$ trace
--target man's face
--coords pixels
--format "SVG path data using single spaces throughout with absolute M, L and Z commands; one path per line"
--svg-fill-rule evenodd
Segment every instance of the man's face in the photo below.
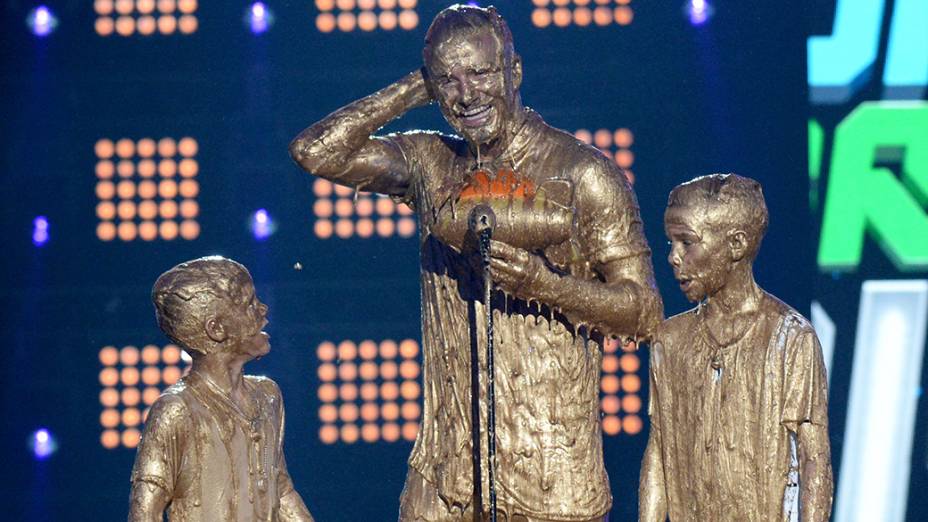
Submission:
M 726 285 L 733 265 L 729 244 L 725 233 L 711 223 L 708 210 L 703 206 L 676 206 L 668 209 L 665 214 L 665 231 L 670 243 L 670 251 L 668 259 L 681 290 L 691 302 L 697 302 L 715 294 Z
M 262 330 L 268 323 L 266 318 L 268 307 L 257 298 L 252 280 L 247 274 L 243 274 L 238 280 L 226 313 L 227 320 L 230 330 L 230 336 L 238 353 L 254 358 L 260 357 L 270 352 L 269 335 Z
M 478 145 L 488 144 L 502 136 L 514 115 L 517 84 L 507 90 L 506 76 L 518 81 L 504 65 L 501 44 L 489 27 L 476 33 L 466 34 L 458 33 L 445 40 L 433 44 L 427 65 L 433 92 L 446 120 L 456 132 L 472 143 Z

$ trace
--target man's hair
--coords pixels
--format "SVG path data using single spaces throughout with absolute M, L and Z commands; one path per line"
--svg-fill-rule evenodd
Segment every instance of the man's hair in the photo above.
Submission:
M 462 34 L 476 34 L 487 28 L 491 28 L 500 45 L 504 66 L 508 69 L 511 65 L 515 54 L 511 32 L 507 24 L 494 7 L 483 8 L 469 5 L 456 4 L 444 9 L 436 15 L 426 34 L 423 55 L 426 66 L 430 59 L 432 48 L 434 44 L 445 41 L 455 35 Z
M 152 300 L 155 307 L 157 321 L 162 331 L 173 341 L 193 356 L 212 353 L 219 347 L 218 343 L 209 338 L 204 328 L 206 321 L 215 316 L 221 303 L 234 301 L 239 298 L 240 286 L 250 275 L 244 266 L 232 260 L 218 256 L 209 256 L 179 264 L 161 275 L 154 284 L 152 291 Z
M 753 260 L 756 256 L 769 223 L 769 217 L 761 186 L 757 181 L 732 173 L 727 174 L 712 174 L 699 177 L 679 185 L 671 191 L 667 205 L 668 212 L 671 208 L 705 206 L 712 226 L 728 229 L 735 228 L 743 230 L 746 234 L 749 242 L 748 259 Z

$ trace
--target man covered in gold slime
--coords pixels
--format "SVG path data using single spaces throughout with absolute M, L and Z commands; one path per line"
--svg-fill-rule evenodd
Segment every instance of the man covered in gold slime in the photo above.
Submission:
M 283 452 L 284 408 L 280 390 L 270 378 L 243 375 L 243 365 L 270 352 L 268 336 L 264 331 L 268 307 L 257 298 L 251 276 L 242 264 L 220 257 L 207 257 L 181 264 L 159 276 L 151 293 L 159 326 L 170 339 L 182 347 L 194 359 L 189 374 L 165 391 L 151 408 L 131 475 L 130 522 L 161 521 L 167 505 L 171 522 L 313 521 L 312 517 L 290 480 Z
M 420 223 L 424 410 L 401 502 L 401 521 L 442 521 L 471 519 L 476 505 L 489 509 L 486 458 L 486 409 L 481 406 L 482 498 L 476 500 L 471 452 L 471 348 L 480 346 L 480 375 L 486 376 L 483 347 L 486 340 L 480 268 L 473 263 L 475 241 L 467 226 L 469 211 L 478 205 L 490 205 L 498 220 L 492 244 L 492 278 L 501 292 L 494 292 L 492 309 L 495 325 L 498 464 L 496 485 L 499 509 L 512 521 L 600 520 L 612 505 L 608 481 L 603 465 L 598 396 L 603 334 L 630 337 L 647 334 L 659 321 L 662 313 L 635 197 L 619 169 L 599 152 L 543 122 L 539 115 L 523 106 L 518 92 L 522 78 L 522 61 L 513 48 L 510 30 L 494 9 L 456 5 L 440 12 L 427 32 L 423 67 L 380 91 L 345 106 L 304 131 L 291 143 L 290 154 L 305 170 L 338 183 L 393 196 L 414 206 Z M 446 120 L 460 137 L 417 131 L 380 137 L 371 135 L 391 120 L 436 100 Z
M 820 345 L 812 326 L 799 313 L 760 288 L 754 280 L 752 266 L 768 223 L 768 215 L 760 185 L 756 181 L 731 174 L 714 174 L 683 183 L 671 192 L 665 215 L 665 229 L 671 245 L 669 260 L 683 293 L 699 307 L 665 321 L 653 336 L 651 356 L 650 436 L 641 471 L 640 520 L 646 522 L 705 522 L 764 522 L 789 520 L 796 498 L 798 480 L 800 518 L 804 521 L 828 521 L 833 489 L 827 420 L 827 384 Z

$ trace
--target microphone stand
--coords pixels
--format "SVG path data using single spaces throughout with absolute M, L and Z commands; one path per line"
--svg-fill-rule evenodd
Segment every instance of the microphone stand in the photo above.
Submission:
M 489 206 L 482 204 L 474 208 L 469 215 L 469 228 L 477 236 L 482 264 L 483 286 L 483 302 L 485 314 L 486 333 L 487 387 L 488 405 L 487 403 L 488 472 L 490 511 L 490 522 L 497 522 L 497 499 L 495 482 L 496 460 L 496 441 L 495 426 L 496 422 L 495 393 L 494 338 L 494 325 L 491 302 L 493 284 L 490 269 L 490 242 L 496 222 L 496 215 Z M 475 481 L 480 480 L 479 419 L 479 394 L 471 398 L 478 407 L 471 409 L 474 414 L 473 430 Z M 479 368 L 477 364 L 476 352 L 472 352 L 472 378 L 477 377 L 478 387 L 471 387 L 479 389 Z M 478 498 L 477 506 L 482 512 L 482 483 L 474 488 Z

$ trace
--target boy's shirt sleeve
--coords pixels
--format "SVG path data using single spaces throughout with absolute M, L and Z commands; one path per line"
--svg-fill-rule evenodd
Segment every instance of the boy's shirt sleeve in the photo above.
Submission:
M 821 347 L 815 332 L 809 328 L 801 331 L 793 340 L 786 352 L 784 388 L 784 405 L 781 421 L 791 432 L 796 432 L 800 424 L 808 422 L 820 426 L 828 426 L 827 409 L 827 379 Z
M 157 485 L 173 496 L 182 459 L 186 431 L 191 428 L 189 414 L 183 401 L 179 396 L 165 395 L 157 400 L 150 410 L 138 449 L 131 476 L 131 482 L 143 481 Z

